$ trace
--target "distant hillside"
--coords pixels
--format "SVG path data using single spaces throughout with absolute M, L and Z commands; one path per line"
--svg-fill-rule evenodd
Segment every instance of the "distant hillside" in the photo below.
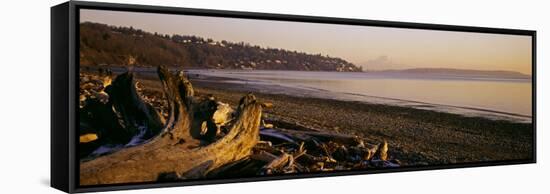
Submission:
M 147 32 L 129 27 L 118 27 L 86 22 L 80 24 L 80 63 L 85 66 L 108 65 L 125 66 L 123 65 L 150 66 L 164 65 L 191 68 L 241 69 L 282 70 L 359 72 L 363 69 L 340 58 L 331 57 L 273 48 L 263 48 L 245 43 L 234 43 L 226 41 L 216 41 L 195 36 L 173 35 L 165 35 Z
M 518 72 L 512 71 L 502 71 L 480 70 L 461 69 L 445 68 L 411 68 L 413 69 L 393 70 L 388 70 L 374 71 L 372 72 L 389 73 L 396 73 L 419 74 L 439 75 L 460 76 L 467 76 L 488 77 L 510 78 L 521 79 L 528 79 L 532 76 Z

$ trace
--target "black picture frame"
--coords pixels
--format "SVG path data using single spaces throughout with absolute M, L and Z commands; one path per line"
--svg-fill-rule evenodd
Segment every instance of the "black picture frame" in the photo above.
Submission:
M 199 9 L 141 5 L 121 4 L 75 1 L 70 1 L 51 8 L 51 186 L 68 193 L 136 189 L 226 183 L 321 177 L 366 174 L 459 168 L 504 165 L 536 163 L 536 45 L 536 31 L 530 30 L 508 29 L 432 24 L 340 18 L 278 14 Z M 374 169 L 354 171 L 267 176 L 245 178 L 219 179 L 185 181 L 185 182 L 121 184 L 117 185 L 102 185 L 82 187 L 78 183 L 79 172 L 77 156 L 78 152 L 76 139 L 78 139 L 77 126 L 78 89 L 79 53 L 79 9 L 111 10 L 122 11 L 207 16 L 254 19 L 303 22 L 386 27 L 450 31 L 519 35 L 532 36 L 532 91 L 533 155 L 533 159 L 482 162 L 415 167 L 403 167 L 392 169 Z

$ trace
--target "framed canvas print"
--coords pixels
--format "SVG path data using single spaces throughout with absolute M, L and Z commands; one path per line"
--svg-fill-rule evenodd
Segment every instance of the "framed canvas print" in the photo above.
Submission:
M 136 5 L 70 1 L 52 8 L 51 22 L 52 150 L 52 186 L 67 192 L 82 192 L 299 178 L 531 163 L 536 161 L 535 93 L 536 31 L 303 16 Z

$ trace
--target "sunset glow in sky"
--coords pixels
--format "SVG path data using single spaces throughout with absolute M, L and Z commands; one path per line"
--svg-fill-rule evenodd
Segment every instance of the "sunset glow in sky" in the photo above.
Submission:
M 322 54 L 345 59 L 368 70 L 398 69 L 413 68 L 446 68 L 488 70 L 502 70 L 515 71 L 531 75 L 531 37 L 527 36 L 426 30 L 327 24 L 262 20 L 177 15 L 96 10 L 81 10 L 80 17 L 81 22 L 87 21 L 119 26 L 129 26 L 153 33 L 189 35 L 194 35 L 219 41 L 243 42 L 264 47 L 279 48 L 306 52 L 312 54 Z

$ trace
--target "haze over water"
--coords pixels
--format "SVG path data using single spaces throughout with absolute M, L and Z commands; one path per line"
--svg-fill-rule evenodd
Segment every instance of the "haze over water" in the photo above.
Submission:
M 397 75 L 378 73 L 358 73 L 324 72 L 276 71 L 211 71 L 198 70 L 194 72 L 208 75 L 251 80 L 245 84 L 252 84 L 277 85 L 307 89 L 314 89 L 326 91 L 328 95 L 335 94 L 339 97 L 350 100 L 363 100 L 369 102 L 378 101 L 392 104 L 397 103 L 411 105 L 418 108 L 427 108 L 447 112 L 457 112 L 468 116 L 472 111 L 482 115 L 502 115 L 529 120 L 532 113 L 532 87 L 530 79 L 517 79 L 474 77 L 449 77 L 445 78 L 433 76 Z

